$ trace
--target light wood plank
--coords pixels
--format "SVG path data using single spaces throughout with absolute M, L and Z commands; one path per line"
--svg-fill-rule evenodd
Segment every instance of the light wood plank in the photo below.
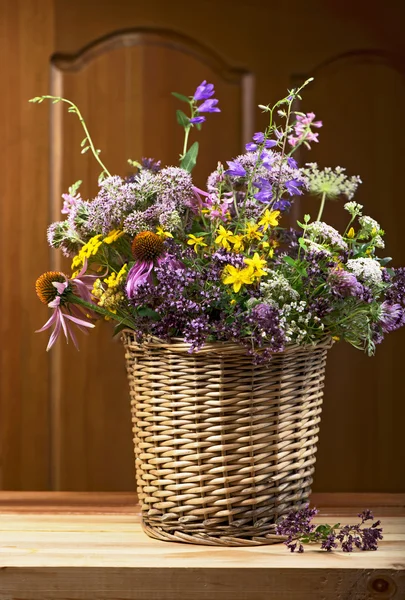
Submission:
M 29 600 L 180 600 L 337 600 L 356 600 L 386 598 L 402 600 L 405 593 L 405 513 L 402 496 L 388 495 L 322 495 L 313 499 L 326 506 L 326 512 L 345 522 L 356 522 L 355 516 L 340 515 L 336 500 L 351 510 L 361 502 L 374 509 L 388 511 L 383 519 L 384 539 L 377 552 L 324 553 L 315 546 L 301 554 L 290 554 L 283 544 L 264 547 L 225 548 L 161 542 L 147 537 L 142 530 L 132 494 L 52 493 L 29 493 L 20 495 L 4 492 L 0 496 L 0 600 L 20 599 Z M 326 515 L 322 509 L 315 522 L 324 522 Z M 401 511 L 401 516 L 390 515 L 389 510 Z

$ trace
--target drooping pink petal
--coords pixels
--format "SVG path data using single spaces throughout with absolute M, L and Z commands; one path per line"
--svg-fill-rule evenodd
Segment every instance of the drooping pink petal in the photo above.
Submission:
M 51 327 L 56 323 L 57 319 L 56 313 L 54 312 L 45 324 L 39 329 L 34 332 L 42 332 Z
M 60 296 L 56 296 L 52 301 L 48 303 L 48 307 L 52 308 L 56 308 L 55 309 L 60 306 L 61 298 Z
M 138 261 L 130 270 L 127 277 L 126 291 L 128 298 L 132 298 L 136 288 L 140 285 L 147 282 L 152 282 L 151 273 L 153 266 L 153 261 Z
M 76 349 L 77 350 L 79 351 L 79 347 L 78 344 L 77 339 L 74 332 L 72 327 L 67 323 L 66 322 L 68 332 L 71 338 Z M 81 327 L 80 328 L 81 330 Z
M 64 319 L 64 315 L 61 309 L 56 309 L 59 310 L 59 318 L 61 325 L 63 329 L 64 334 L 68 342 L 68 340 L 67 327 Z
M 75 323 L 80 326 L 91 328 L 94 328 L 95 326 L 94 324 L 66 313 L 63 314 L 64 318 L 69 320 Z
M 55 315 L 56 321 L 55 327 L 50 337 L 46 350 L 48 352 L 54 344 L 59 336 L 61 329 L 60 317 L 59 316 L 60 309 L 56 309 L 55 311 Z
M 52 284 L 56 289 L 61 296 L 66 289 L 68 285 L 68 281 L 67 280 L 64 282 L 53 281 Z

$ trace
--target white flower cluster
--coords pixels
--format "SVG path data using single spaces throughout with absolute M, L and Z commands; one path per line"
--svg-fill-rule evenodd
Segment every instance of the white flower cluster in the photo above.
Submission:
M 358 216 L 362 214 L 363 205 L 360 204 L 354 201 L 349 202 L 345 203 L 344 208 L 347 211 L 354 217 Z
M 378 222 L 372 218 L 368 216 L 363 216 L 358 219 L 361 226 L 359 234 L 359 239 L 368 239 L 372 237 L 373 245 L 378 248 L 384 248 L 385 244 L 382 238 L 383 232 Z
M 286 302 L 297 299 L 300 295 L 291 286 L 287 279 L 280 273 L 273 270 L 269 270 L 265 281 L 261 282 L 260 287 L 262 297 L 264 301 L 273 304 L 282 305 Z
M 316 242 L 325 243 L 331 246 L 337 247 L 342 250 L 347 250 L 347 245 L 343 238 L 336 229 L 325 223 L 321 221 L 315 221 L 308 225 L 305 231 L 309 238 Z
M 336 198 L 341 195 L 345 196 L 350 200 L 354 195 L 361 181 L 360 177 L 356 176 L 348 177 L 345 173 L 345 169 L 339 166 L 334 169 L 328 167 L 322 170 L 319 170 L 317 163 L 307 163 L 307 168 L 302 169 L 303 173 L 308 177 L 308 189 L 310 193 L 322 195 L 325 194 L 327 198 Z
M 355 274 L 358 279 L 368 285 L 373 286 L 378 286 L 382 281 L 382 273 L 381 268 L 379 262 L 371 258 L 358 258 L 354 259 L 349 259 L 347 262 L 347 268 Z
M 285 333 L 286 341 L 296 343 L 298 344 L 303 342 L 308 332 L 308 325 L 312 316 L 310 312 L 307 312 L 307 303 L 304 301 L 294 301 L 287 303 L 280 307 L 282 315 L 280 319 L 280 324 Z

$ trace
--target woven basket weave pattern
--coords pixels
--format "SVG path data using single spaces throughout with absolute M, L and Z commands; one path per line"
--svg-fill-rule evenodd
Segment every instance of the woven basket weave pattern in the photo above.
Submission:
M 316 346 L 290 347 L 285 352 L 274 355 L 270 363 L 255 366 L 243 347 L 232 344 L 209 344 L 197 353 L 189 354 L 189 346 L 181 341 L 166 344 L 155 339 L 140 347 L 136 342 L 134 333 L 128 331 L 123 334 L 130 388 L 136 463 L 137 487 L 142 509 L 143 526 L 149 535 L 158 539 L 213 545 L 256 545 L 273 543 L 281 538 L 274 533 L 275 521 L 293 508 L 299 508 L 307 501 L 312 483 L 322 401 L 325 363 L 330 341 L 326 340 Z

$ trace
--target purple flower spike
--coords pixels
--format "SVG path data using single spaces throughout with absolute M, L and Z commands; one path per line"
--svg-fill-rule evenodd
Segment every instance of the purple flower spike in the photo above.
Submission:
M 196 116 L 198 117 L 194 117 L 189 120 L 190 123 L 195 124 L 202 123 L 206 120 L 205 116 Z
M 211 112 L 209 113 L 216 112 L 221 112 L 219 108 L 216 106 L 219 100 L 215 99 L 206 99 L 197 109 L 198 112 Z
M 303 182 L 295 179 L 291 179 L 293 180 L 288 181 L 285 183 L 285 187 L 290 196 L 297 195 L 301 195 L 303 194 L 302 190 L 298 189 L 303 185 Z
M 227 161 L 229 168 L 226 172 L 225 170 L 225 175 L 228 175 L 236 177 L 243 177 L 246 175 L 246 171 L 241 164 L 236 161 Z
M 264 133 L 262 132 L 258 132 L 253 135 L 253 141 L 259 144 L 263 143 L 264 139 Z
M 215 91 L 214 89 L 214 85 L 206 82 L 206 80 L 204 80 L 197 88 L 193 97 L 195 101 L 205 100 L 210 98 L 214 95 Z
M 245 145 L 246 151 L 251 152 L 252 152 L 256 151 L 258 147 L 256 143 L 250 142 Z
M 298 164 L 296 160 L 292 157 L 288 157 L 287 159 L 287 163 L 290 168 L 296 169 L 298 168 Z
M 265 143 L 265 148 L 269 149 L 277 145 L 277 141 L 273 140 L 266 140 Z

